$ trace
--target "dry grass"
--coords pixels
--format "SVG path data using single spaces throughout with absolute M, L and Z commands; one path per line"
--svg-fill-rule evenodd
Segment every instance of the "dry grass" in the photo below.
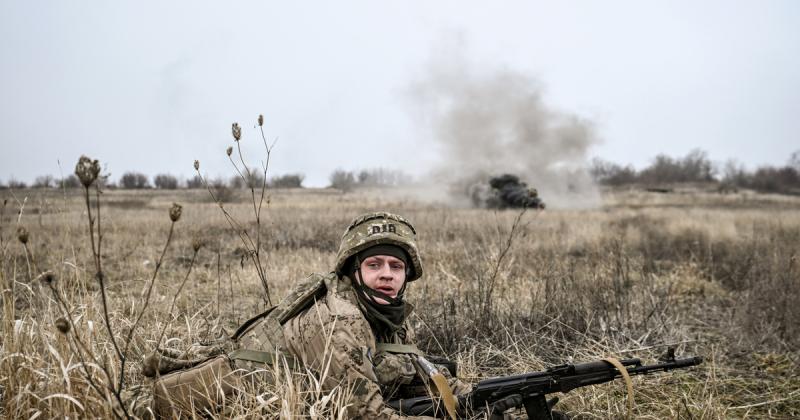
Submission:
M 342 194 L 321 190 L 272 191 L 261 223 L 265 268 L 273 299 L 283 296 L 298 279 L 330 268 L 342 229 L 357 214 L 375 209 L 395 211 L 411 219 L 418 229 L 427 274 L 409 289 L 421 346 L 432 353 L 457 359 L 461 376 L 470 381 L 494 375 L 543 369 L 546 365 L 615 355 L 652 360 L 673 343 L 680 353 L 705 356 L 706 364 L 688 371 L 636 379 L 636 418 L 792 418 L 800 416 L 800 380 L 797 349 L 800 344 L 800 211 L 800 199 L 765 195 L 655 194 L 627 191 L 604 193 L 604 207 L 591 210 L 552 210 L 524 215 L 513 243 L 498 266 L 517 212 L 451 208 L 402 200 L 373 191 Z M 2 347 L 0 354 L 0 417 L 114 417 L 114 409 L 104 385 L 103 364 L 116 374 L 120 367 L 104 325 L 82 196 L 26 190 L 8 198 L 0 226 L 3 294 Z M 120 344 L 135 322 L 170 227 L 168 211 L 173 201 L 185 207 L 153 289 L 150 307 L 132 338 L 125 376 L 126 388 L 146 383 L 138 362 L 155 347 L 162 329 L 166 327 L 166 346 L 180 348 L 228 334 L 242 321 L 264 309 L 261 279 L 216 205 L 208 202 L 206 191 L 110 191 L 103 194 L 103 266 L 107 277 L 110 321 Z M 274 416 L 301 415 L 340 417 L 344 391 L 325 396 L 308 375 L 283 373 L 281 384 L 231 402 L 224 413 Z M 562 397 L 560 408 L 582 418 L 613 418 L 625 414 L 622 382 L 576 390 Z M 43 270 L 53 270 L 79 338 L 96 361 L 82 365 L 70 336 L 59 333 L 54 322 L 63 315 L 48 288 L 33 280 Z M 226 209 L 240 221 L 252 220 L 252 204 L 242 191 Z M 28 252 L 16 238 L 18 225 L 29 231 Z M 189 280 L 169 314 L 173 298 L 190 268 Z M 192 266 L 193 240 L 205 243 Z

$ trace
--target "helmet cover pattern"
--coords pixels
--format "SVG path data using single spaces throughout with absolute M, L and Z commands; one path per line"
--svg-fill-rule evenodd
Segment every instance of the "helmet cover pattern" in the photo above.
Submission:
M 409 255 L 412 270 L 405 281 L 412 281 L 418 279 L 423 273 L 422 264 L 416 242 L 416 231 L 410 222 L 401 216 L 386 212 L 374 212 L 362 215 L 353 220 L 343 234 L 335 264 L 335 271 L 340 274 L 344 274 L 345 265 L 348 259 L 362 251 L 376 245 L 386 244 L 399 246 Z

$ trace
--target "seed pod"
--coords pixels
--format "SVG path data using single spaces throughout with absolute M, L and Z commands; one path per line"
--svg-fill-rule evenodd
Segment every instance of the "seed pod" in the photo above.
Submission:
M 204 245 L 204 241 L 202 238 L 198 237 L 194 237 L 192 240 L 192 248 L 194 252 L 198 252 L 200 248 Z
M 19 226 L 17 230 L 17 237 L 19 241 L 23 244 L 27 244 L 29 238 L 29 234 L 27 230 L 22 226 Z
M 194 160 L 194 164 L 193 165 L 195 170 L 199 170 L 200 165 L 199 160 Z
M 226 150 L 226 152 L 227 156 L 231 156 L 231 155 L 233 151 L 233 149 L 230 145 Z
M 232 125 L 232 134 L 235 140 L 235 141 L 239 141 L 241 137 L 241 127 L 237 124 L 239 123 L 234 122 Z
M 68 321 L 64 318 L 62 317 L 57 318 L 54 323 L 56 327 L 61 333 L 66 334 L 70 331 L 70 325 Z
M 264 118 L 263 119 L 263 114 L 260 114 L 258 118 L 258 124 L 260 127 L 263 126 Z
M 98 178 L 100 171 L 100 166 L 98 160 L 93 160 L 82 154 L 75 168 L 75 174 L 79 179 L 84 187 L 88 187 Z
M 176 203 L 173 203 L 172 206 L 169 211 L 169 215 L 172 222 L 176 222 L 180 219 L 182 212 L 182 206 Z

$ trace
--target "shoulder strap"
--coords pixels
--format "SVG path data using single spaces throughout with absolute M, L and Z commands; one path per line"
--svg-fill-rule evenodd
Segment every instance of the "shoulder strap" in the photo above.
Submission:
M 324 276 L 317 275 L 315 274 L 299 285 L 287 295 L 279 305 L 280 309 L 276 314 L 278 323 L 282 325 L 297 315 L 312 304 L 326 294 L 327 290 L 324 280 Z
M 389 353 L 402 354 L 411 354 L 420 355 L 424 354 L 414 345 L 408 344 L 382 343 L 376 343 L 376 355 L 385 352 Z
M 251 330 L 256 331 L 257 340 L 260 347 L 275 348 L 283 350 L 284 346 L 284 341 L 282 329 L 283 324 L 309 306 L 316 300 L 324 296 L 327 290 L 324 281 L 324 275 L 314 274 L 296 286 L 279 304 L 248 320 L 241 325 L 231 337 L 231 340 L 247 348 L 248 344 L 240 341 L 245 341 L 245 335 Z
M 236 341 L 254 325 L 258 321 L 270 314 L 274 310 L 278 307 L 277 306 L 273 306 L 262 313 L 246 321 L 241 325 L 237 329 L 235 333 L 231 336 L 231 340 Z

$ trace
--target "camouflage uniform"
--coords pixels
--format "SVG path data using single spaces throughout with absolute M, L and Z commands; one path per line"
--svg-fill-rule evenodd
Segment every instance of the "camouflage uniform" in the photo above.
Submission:
M 388 398 L 399 388 L 410 383 L 418 373 L 411 354 L 380 352 L 377 336 L 382 336 L 382 343 L 410 345 L 414 343 L 414 332 L 406 320 L 412 309 L 410 304 L 404 304 L 406 317 L 400 330 L 388 337 L 384 334 L 376 335 L 375 326 L 369 322 L 360 308 L 354 282 L 343 271 L 347 259 L 376 244 L 389 244 L 401 246 L 410 256 L 407 282 L 415 280 L 422 274 L 422 265 L 416 248 L 414 228 L 401 217 L 385 213 L 374 213 L 357 218 L 345 233 L 337 258 L 336 271 L 326 274 L 314 274 L 287 296 L 265 319 L 241 337 L 240 342 L 242 348 L 283 351 L 319 375 L 325 389 L 329 390 L 337 386 L 349 387 L 353 391 L 347 410 L 350 418 L 398 419 L 407 418 L 384 404 L 384 398 Z M 451 377 L 449 381 L 455 395 L 471 391 L 469 386 Z

